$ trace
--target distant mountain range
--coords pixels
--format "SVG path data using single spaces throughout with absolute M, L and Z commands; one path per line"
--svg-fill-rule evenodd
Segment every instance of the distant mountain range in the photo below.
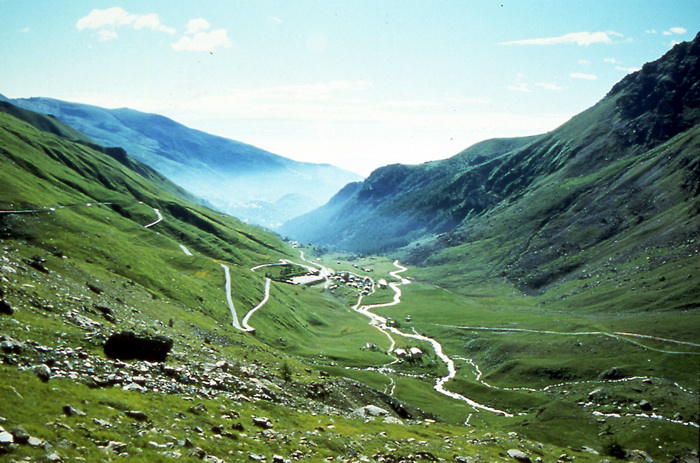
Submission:
M 434 274 L 442 279 L 465 281 L 464 262 L 480 267 L 483 274 L 508 278 L 523 290 L 537 292 L 605 265 L 605 258 L 631 262 L 650 249 L 666 248 L 670 259 L 681 258 L 676 250 L 700 239 L 700 125 L 700 37 L 692 41 L 677 45 L 659 60 L 649 63 L 614 86 L 603 100 L 548 134 L 523 138 L 492 140 L 480 143 L 449 159 L 415 166 L 391 165 L 378 169 L 366 180 L 348 185 L 321 208 L 288 222 L 280 231 L 300 241 L 360 253 L 390 253 L 402 256 L 405 262 L 434 267 Z
M 279 226 L 285 221 L 320 206 L 347 183 L 361 179 L 359 175 L 330 165 L 298 162 L 243 143 L 189 128 L 161 115 L 144 113 L 130 109 L 110 109 L 47 98 L 7 99 L 1 98 L 17 106 L 40 113 L 51 115 L 86 135 L 100 145 L 124 148 L 130 155 L 159 171 L 174 182 L 203 199 L 216 208 L 248 222 L 272 228 Z

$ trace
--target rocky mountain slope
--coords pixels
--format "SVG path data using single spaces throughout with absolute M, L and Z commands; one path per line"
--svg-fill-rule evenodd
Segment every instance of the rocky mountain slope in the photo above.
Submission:
M 415 166 L 393 165 L 376 170 L 367 180 L 348 186 L 321 208 L 284 225 L 280 230 L 292 238 L 328 247 L 360 252 L 389 252 L 403 256 L 409 262 L 429 267 L 435 280 L 461 280 L 476 268 L 481 276 L 504 277 L 524 291 L 532 294 L 599 271 L 613 262 L 620 265 L 644 258 L 656 263 L 656 257 L 645 254 L 653 249 L 681 265 L 696 265 L 683 260 L 697 254 L 700 169 L 698 157 L 700 110 L 700 37 L 678 45 L 661 58 L 622 80 L 597 104 L 550 133 L 528 138 L 484 141 L 447 160 Z M 698 300 L 696 291 L 688 300 Z
M 163 116 L 126 109 L 110 109 L 47 98 L 9 99 L 15 105 L 40 113 L 51 115 L 88 136 L 100 145 L 123 148 L 132 156 L 160 172 L 177 184 L 204 199 L 216 208 L 246 221 L 273 228 L 285 221 L 321 205 L 348 182 L 358 180 L 358 175 L 329 165 L 298 162 L 243 143 L 189 128 Z

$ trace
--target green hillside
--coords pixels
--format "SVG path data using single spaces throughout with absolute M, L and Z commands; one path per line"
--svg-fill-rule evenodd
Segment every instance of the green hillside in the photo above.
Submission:
M 412 461 L 477 457 L 489 461 L 513 448 L 547 459 L 574 450 L 509 434 L 503 427 L 469 428 L 458 426 L 451 408 L 455 402 L 431 390 L 432 376 L 401 380 L 400 400 L 384 393 L 386 378 L 378 381 L 371 367 L 392 361 L 386 354 L 359 349 L 366 343 L 384 343 L 386 337 L 368 325 L 367 318 L 348 308 L 357 298 L 355 290 L 334 291 L 272 282 L 268 303 L 251 320 L 255 333 L 234 329 L 225 288 L 224 264 L 230 269 L 232 298 L 239 318 L 264 298 L 266 272 L 253 267 L 289 259 L 304 263 L 299 253 L 274 235 L 202 207 L 160 175 L 116 149 L 101 148 L 40 115 L 6 107 L 0 114 L 0 231 L 2 263 L 0 282 L 0 458 L 13 460 L 84 461 L 246 461 L 265 458 L 269 461 L 323 461 L 327 458 L 384 462 L 399 457 Z M 122 331 L 153 342 L 166 339 L 173 344 L 165 362 L 114 359 L 105 355 L 106 342 Z M 372 263 L 383 278 L 394 267 L 384 259 Z M 375 417 L 354 411 L 370 405 L 387 414 Z

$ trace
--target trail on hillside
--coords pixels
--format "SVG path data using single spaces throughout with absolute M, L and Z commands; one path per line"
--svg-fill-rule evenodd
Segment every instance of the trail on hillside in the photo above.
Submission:
M 432 325 L 443 327 L 476 331 L 509 332 L 519 332 L 549 335 L 570 336 L 604 336 L 633 344 L 644 349 L 666 354 L 681 355 L 700 355 L 700 352 L 678 351 L 673 351 L 656 348 L 644 345 L 626 337 L 635 337 L 660 342 L 684 345 L 695 347 L 700 347 L 700 344 L 690 342 L 671 339 L 636 333 L 624 332 L 613 332 L 611 333 L 599 331 L 579 332 L 563 332 L 547 330 L 540 330 L 520 328 L 487 327 L 479 326 L 468 326 L 437 324 Z
M 163 217 L 159 209 L 155 208 L 153 208 L 154 212 L 156 213 L 157 219 L 153 222 L 143 226 L 146 228 L 149 228 L 157 224 L 163 220 Z
M 250 310 L 248 312 L 244 317 L 241 322 L 244 330 L 249 331 L 254 331 L 255 329 L 248 323 L 252 315 L 266 304 L 270 296 L 271 280 L 272 279 L 266 278 L 265 281 L 264 296 L 260 303 Z
M 392 302 L 379 304 L 361 305 L 361 299 L 353 309 L 370 318 L 370 324 L 389 337 L 391 341 L 391 348 L 388 350 L 392 352 L 395 346 L 395 341 L 389 332 L 393 333 L 399 336 L 415 339 L 427 342 L 431 344 L 436 354 L 445 364 L 448 370 L 448 374 L 444 377 L 438 378 L 434 387 L 436 391 L 448 397 L 465 402 L 477 410 L 483 410 L 508 417 L 512 417 L 513 415 L 505 411 L 490 407 L 477 402 L 460 394 L 445 389 L 445 384 L 456 376 L 456 369 L 454 361 L 444 353 L 442 346 L 437 340 L 417 333 L 405 333 L 392 326 L 388 326 L 387 319 L 376 314 L 370 311 L 373 309 L 398 305 L 401 301 L 402 291 L 401 293 L 400 285 L 410 284 L 410 280 L 404 278 L 398 274 L 407 270 L 407 268 L 400 265 L 398 261 L 393 262 L 397 269 L 389 274 L 400 281 L 398 283 L 391 282 L 389 286 L 394 292 L 394 298 Z

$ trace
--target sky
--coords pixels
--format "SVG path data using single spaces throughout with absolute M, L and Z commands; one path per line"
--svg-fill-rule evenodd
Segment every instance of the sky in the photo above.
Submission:
M 164 115 L 190 127 L 243 142 L 300 161 L 330 163 L 366 176 L 377 167 L 393 163 L 413 164 L 450 157 L 477 142 L 488 138 L 532 135 L 550 131 L 601 99 L 623 76 L 660 57 L 676 43 L 693 39 L 700 28 L 699 0 L 421 0 L 279 0 L 118 0 L 106 1 L 0 0 L 0 93 L 10 98 L 47 97 L 111 108 L 125 107 Z

